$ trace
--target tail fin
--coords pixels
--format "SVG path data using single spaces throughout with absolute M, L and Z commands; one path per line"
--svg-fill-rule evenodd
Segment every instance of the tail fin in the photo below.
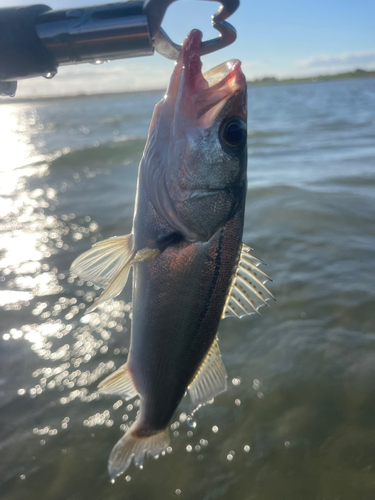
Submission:
M 150 455 L 154 458 L 158 458 L 160 454 L 169 444 L 169 433 L 167 428 L 155 434 L 147 436 L 137 436 L 136 432 L 137 428 L 137 422 L 135 422 L 122 438 L 117 442 L 110 455 L 108 465 L 109 474 L 112 480 L 123 473 L 130 465 L 134 456 L 134 464 L 138 467 L 143 465 L 145 455 Z

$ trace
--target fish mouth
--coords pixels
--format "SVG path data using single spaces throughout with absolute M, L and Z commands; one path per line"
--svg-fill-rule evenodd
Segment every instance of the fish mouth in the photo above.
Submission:
M 229 60 L 211 69 L 203 74 L 200 56 L 200 48 L 203 34 L 198 30 L 192 30 L 185 39 L 182 45 L 181 52 L 176 64 L 166 96 L 170 97 L 182 105 L 184 113 L 191 118 L 199 121 L 200 126 L 210 126 L 230 99 L 236 95 L 240 97 L 240 109 L 242 106 L 244 117 L 246 113 L 246 79 L 241 69 L 241 62 L 236 59 Z

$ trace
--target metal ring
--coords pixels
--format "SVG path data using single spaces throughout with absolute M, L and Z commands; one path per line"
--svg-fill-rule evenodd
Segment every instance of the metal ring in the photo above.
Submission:
M 167 9 L 175 0 L 146 0 L 144 7 L 144 12 L 148 17 L 151 34 L 155 51 L 168 59 L 177 60 L 182 45 L 177 44 L 171 40 L 164 30 L 160 26 Z M 237 36 L 235 28 L 224 20 L 235 12 L 239 5 L 239 0 L 203 0 L 206 1 L 218 1 L 222 4 L 218 11 L 212 17 L 212 26 L 221 34 L 216 38 L 201 42 L 201 47 L 200 54 L 205 55 L 221 49 L 229 45 L 235 41 Z

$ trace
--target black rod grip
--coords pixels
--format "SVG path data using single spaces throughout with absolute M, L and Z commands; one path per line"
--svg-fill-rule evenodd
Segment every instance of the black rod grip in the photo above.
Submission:
M 57 70 L 55 62 L 52 56 L 46 49 L 36 32 L 35 27 L 35 20 L 41 14 L 50 10 L 49 6 L 41 5 L 36 5 L 32 6 L 0 9 L 0 81 L 12 81 L 37 76 L 51 74 L 55 74 Z

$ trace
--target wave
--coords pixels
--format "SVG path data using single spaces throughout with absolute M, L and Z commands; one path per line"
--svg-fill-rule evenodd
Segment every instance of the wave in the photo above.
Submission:
M 126 163 L 131 163 L 139 160 L 142 154 L 146 139 L 144 138 L 120 138 L 101 144 L 96 143 L 77 149 L 68 149 L 60 151 L 55 155 L 58 156 L 50 162 L 50 169 L 67 168 L 81 169 L 88 166 L 122 164 L 126 161 Z
M 350 131 L 354 128 L 362 128 L 367 127 L 372 125 L 372 121 L 369 120 L 361 122 L 343 119 L 337 119 L 335 120 L 329 121 L 316 124 L 311 126 L 312 129 L 326 131 L 337 131 L 348 130 Z
M 327 184 L 347 186 L 352 187 L 352 186 L 363 187 L 375 186 L 375 178 L 367 176 L 346 176 L 342 177 L 331 177 L 322 181 L 322 184 Z
M 280 137 L 290 135 L 290 132 L 286 131 L 278 130 L 271 131 L 255 130 L 248 130 L 248 132 L 247 136 L 249 139 L 256 138 L 265 138 Z

